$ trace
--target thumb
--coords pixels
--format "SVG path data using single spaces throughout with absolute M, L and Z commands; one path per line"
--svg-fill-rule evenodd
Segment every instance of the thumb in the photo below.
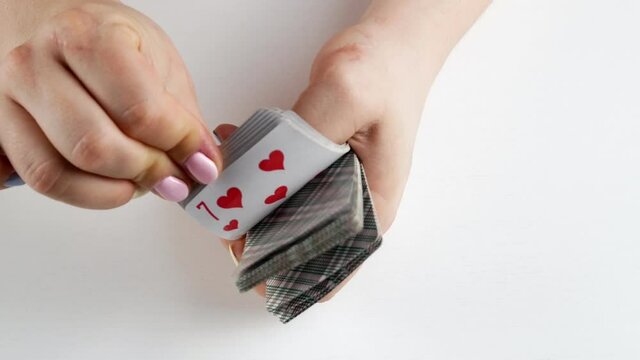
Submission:
M 355 134 L 358 129 L 358 124 L 361 117 L 360 110 L 349 101 L 350 96 L 345 95 L 345 91 L 336 90 L 336 86 L 323 82 L 319 82 L 311 85 L 303 92 L 292 109 L 310 125 L 332 141 L 338 144 L 342 144 L 346 142 Z
M 348 142 L 364 166 L 373 200 L 383 233 L 389 228 L 395 217 L 404 189 L 411 160 L 412 141 L 408 141 L 407 130 L 397 124 L 382 121 L 385 112 L 383 98 L 372 90 L 373 86 L 368 83 L 360 68 L 347 66 L 340 70 L 333 70 L 317 77 L 299 98 L 293 109 L 298 114 L 313 127 L 333 141 L 340 144 Z

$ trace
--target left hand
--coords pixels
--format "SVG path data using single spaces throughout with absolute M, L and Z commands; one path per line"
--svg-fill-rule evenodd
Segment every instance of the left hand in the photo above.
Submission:
M 348 142 L 364 166 L 382 234 L 386 232 L 394 221 L 410 170 L 415 139 L 428 91 L 447 56 L 459 39 L 489 4 L 491 0 L 463 0 L 456 2 L 434 2 L 423 0 L 373 0 L 367 12 L 359 23 L 336 35 L 325 44 L 314 61 L 308 86 L 292 109 L 312 126 L 337 144 Z M 224 245 L 231 248 L 236 258 L 240 258 L 244 248 L 244 239 L 233 241 L 223 240 Z M 215 130 L 222 139 L 228 137 L 236 128 L 225 123 Z M 323 299 L 328 300 L 352 278 L 353 274 Z M 256 291 L 264 296 L 266 287 L 264 283 L 256 287 Z
M 358 156 L 365 168 L 377 214 L 383 233 L 391 226 L 397 211 L 409 173 L 415 136 L 421 114 L 428 84 L 417 82 L 411 69 L 416 65 L 409 49 L 390 49 L 372 40 L 377 27 L 367 24 L 355 26 L 337 35 L 326 44 L 317 57 L 313 67 L 309 85 L 292 109 L 312 126 L 336 143 L 348 143 Z M 235 241 L 222 240 L 225 246 L 230 246 L 236 257 L 241 258 L 245 242 L 243 238 Z M 236 129 L 234 125 L 224 124 L 217 127 L 216 132 L 223 141 Z M 265 295 L 265 283 L 255 288 L 259 294 Z M 406 56 L 402 56 L 398 51 L 404 51 Z M 334 292 L 324 300 L 333 296 Z

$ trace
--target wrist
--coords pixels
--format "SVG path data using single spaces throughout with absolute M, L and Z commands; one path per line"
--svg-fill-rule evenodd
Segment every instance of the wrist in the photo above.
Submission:
M 366 17 L 353 27 L 353 31 L 356 35 L 353 42 L 361 47 L 363 54 L 362 58 L 367 63 L 373 65 L 371 70 L 367 72 L 367 77 L 379 84 L 385 84 L 378 89 L 385 94 L 382 99 L 394 100 L 387 102 L 397 104 L 416 115 L 421 112 L 429 90 L 442 66 L 448 53 L 428 42 L 425 36 L 414 31 L 408 31 L 404 24 L 398 26 L 393 22 L 381 20 L 373 17 Z
M 395 61 L 402 60 L 407 68 L 411 69 L 412 77 L 428 83 L 432 82 L 452 50 L 460 39 L 489 4 L 492 0 L 462 0 L 458 1 L 436 0 L 373 0 L 370 6 L 362 18 L 359 25 L 367 29 L 378 45 L 386 49 L 391 59 Z

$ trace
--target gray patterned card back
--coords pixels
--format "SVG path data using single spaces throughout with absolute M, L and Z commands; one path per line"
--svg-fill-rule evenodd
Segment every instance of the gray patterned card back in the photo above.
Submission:
M 351 152 L 343 156 L 328 168 L 319 174 L 277 209 L 255 226 L 248 232 L 244 251 L 238 267 L 236 284 L 241 291 L 246 291 L 273 275 L 305 263 L 327 251 L 361 231 L 363 227 L 363 196 L 360 172 L 360 164 L 356 156 Z
M 364 169 L 360 166 L 360 170 L 364 220 L 363 227 L 356 236 L 340 239 L 339 244 L 317 256 L 309 261 L 290 270 L 285 270 L 269 278 L 266 283 L 267 309 L 285 323 L 291 320 L 319 301 L 334 289 L 354 271 L 374 252 L 381 246 L 382 239 L 368 186 Z M 352 152 L 347 155 L 355 157 Z

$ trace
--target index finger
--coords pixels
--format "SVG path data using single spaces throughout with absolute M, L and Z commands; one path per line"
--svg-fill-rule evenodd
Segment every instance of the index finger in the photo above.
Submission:
M 183 101 L 184 96 L 194 96 L 188 86 L 189 79 L 186 73 L 177 73 L 175 62 L 182 62 L 168 39 L 153 39 L 153 44 L 144 43 L 136 24 L 127 20 L 104 20 L 98 16 L 82 11 L 75 11 L 66 14 L 57 21 L 55 40 L 52 49 L 79 79 L 114 122 L 125 134 L 148 145 L 164 151 L 178 164 L 184 165 L 198 181 L 207 183 L 213 180 L 222 166 L 222 157 L 206 127 L 196 111 Z M 209 159 L 209 174 L 198 171 L 194 172 L 189 166 L 190 159 L 199 152 L 207 158 L 199 157 L 200 164 Z M 184 78 L 167 83 L 173 77 Z

